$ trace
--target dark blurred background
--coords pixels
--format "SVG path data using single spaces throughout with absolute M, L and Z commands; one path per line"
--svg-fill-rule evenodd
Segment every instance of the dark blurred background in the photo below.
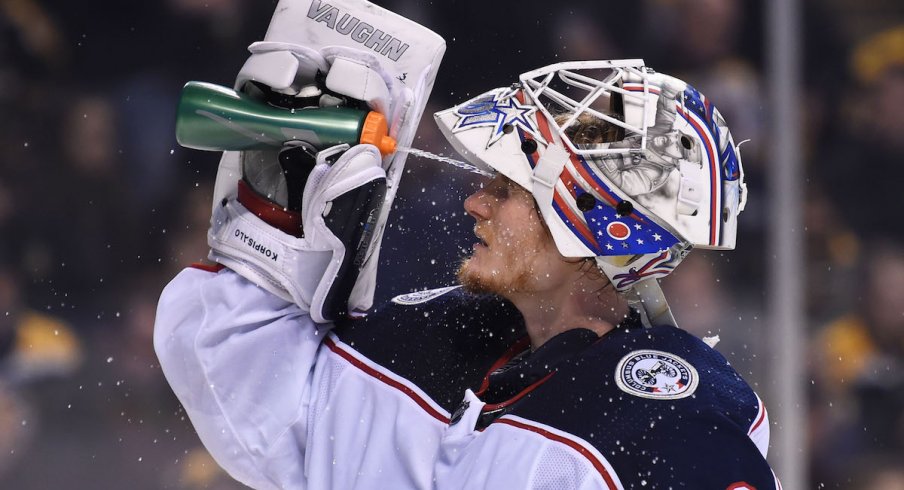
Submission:
M 205 234 L 218 155 L 179 148 L 174 137 L 174 113 L 180 89 L 189 79 L 231 85 L 251 42 L 262 39 L 276 2 L 269 0 L 167 0 L 152 2 L 0 0 L 0 415 L 0 489 L 232 489 L 242 487 L 223 474 L 206 454 L 160 372 L 151 342 L 156 300 L 165 283 L 185 266 L 206 256 Z M 806 370 L 801 396 L 807 488 L 904 489 L 904 232 L 899 201 L 904 180 L 904 4 L 894 0 L 801 0 L 800 152 L 803 160 L 802 202 L 805 237 L 805 346 L 799 354 Z M 448 47 L 427 114 L 494 87 L 508 85 L 523 71 L 559 61 L 643 57 L 648 65 L 691 82 L 720 108 L 741 146 L 750 194 L 735 252 L 694 252 L 664 284 L 680 324 L 698 335 L 720 335 L 719 348 L 772 406 L 769 394 L 776 385 L 767 317 L 770 215 L 770 104 L 767 92 L 765 2 L 755 0 L 521 1 L 393 0 L 375 2 L 430 27 L 445 37 Z M 382 252 L 380 301 L 402 292 L 451 284 L 455 266 L 469 245 L 471 224 L 460 204 L 476 183 L 471 175 L 436 162 L 410 158 Z M 413 146 L 450 155 L 428 115 Z

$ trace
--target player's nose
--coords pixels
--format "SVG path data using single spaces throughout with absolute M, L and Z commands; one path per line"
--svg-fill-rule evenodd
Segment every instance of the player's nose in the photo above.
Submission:
M 467 213 L 478 220 L 484 220 L 488 219 L 491 211 L 487 194 L 486 189 L 479 189 L 467 197 L 464 202 L 464 208 Z

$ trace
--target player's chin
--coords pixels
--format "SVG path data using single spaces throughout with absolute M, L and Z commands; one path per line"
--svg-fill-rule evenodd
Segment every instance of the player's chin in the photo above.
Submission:
M 457 272 L 457 277 L 458 281 L 466 291 L 476 294 L 484 294 L 493 292 L 490 286 L 481 276 L 476 258 L 472 256 L 463 259 Z
M 457 278 L 459 282 L 465 290 L 473 294 L 492 294 L 507 297 L 512 293 L 516 291 L 515 283 L 509 280 L 508 276 L 492 272 L 486 267 L 481 267 L 480 261 L 473 257 L 469 257 L 463 261 L 457 273 Z
M 456 276 L 460 284 L 466 288 L 468 287 L 468 283 L 472 281 L 474 273 L 473 270 L 474 266 L 473 262 L 475 260 L 473 256 L 469 256 L 462 259 L 456 272 Z

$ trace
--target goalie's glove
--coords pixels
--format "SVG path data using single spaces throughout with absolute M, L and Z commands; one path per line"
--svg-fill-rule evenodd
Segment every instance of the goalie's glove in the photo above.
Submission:
M 227 266 L 266 289 L 301 306 L 317 322 L 332 321 L 346 314 L 363 312 L 372 307 L 381 240 L 386 218 L 404 162 L 404 154 L 390 154 L 384 159 L 373 145 L 339 146 L 318 152 L 312 143 L 294 139 L 280 149 L 224 153 L 218 173 L 211 230 L 208 235 L 210 259 Z M 239 74 L 236 87 L 273 105 L 302 110 L 314 106 L 343 106 L 397 113 L 389 120 L 396 134 L 404 129 L 411 105 L 411 90 L 390 87 L 391 80 L 379 71 L 379 62 L 370 54 L 340 47 L 325 48 L 326 56 L 309 48 L 278 43 L 255 43 L 251 48 L 252 55 Z M 267 224 L 277 226 L 278 230 L 268 229 Z
M 208 236 L 211 259 L 226 266 L 273 293 L 297 304 L 310 313 L 315 322 L 332 321 L 348 312 L 363 311 L 371 306 L 373 290 L 360 284 L 359 277 L 380 244 L 374 238 L 386 188 L 386 176 L 382 168 L 379 151 L 373 145 L 359 145 L 343 152 L 332 164 L 330 160 L 348 147 L 338 147 L 320 152 L 305 184 L 300 211 L 293 211 L 273 202 L 257 192 L 244 180 L 239 182 L 236 198 L 224 198 L 215 208 Z M 297 151 L 289 148 L 282 153 Z
M 234 269 L 261 286 L 302 306 L 318 322 L 331 321 L 346 313 L 365 311 L 372 306 L 381 238 L 407 155 L 404 151 L 382 155 L 371 145 L 327 149 L 294 134 L 294 140 L 280 150 L 223 153 L 214 194 L 214 216 L 209 236 L 211 258 Z M 280 0 L 263 42 L 252 44 L 250 56 L 237 77 L 235 89 L 279 107 L 297 108 L 343 106 L 383 113 L 389 125 L 389 134 L 401 148 L 410 146 L 434 81 L 446 45 L 441 37 L 414 22 L 363 0 L 337 0 L 330 5 L 353 16 L 364 25 L 374 26 L 374 43 L 341 33 L 316 14 L 320 5 L 307 0 Z M 241 233 L 257 241 L 250 248 Z M 253 231 L 254 235 L 238 230 L 239 225 Z

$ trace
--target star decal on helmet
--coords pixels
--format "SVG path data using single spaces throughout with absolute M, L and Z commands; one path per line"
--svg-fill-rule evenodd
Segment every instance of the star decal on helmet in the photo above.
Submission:
M 460 118 L 452 129 L 453 133 L 476 127 L 493 126 L 493 132 L 487 144 L 488 148 L 503 136 L 517 127 L 529 133 L 537 139 L 543 140 L 530 117 L 537 111 L 537 106 L 521 104 L 511 92 L 498 91 L 475 99 L 468 103 L 461 105 L 455 112 Z

